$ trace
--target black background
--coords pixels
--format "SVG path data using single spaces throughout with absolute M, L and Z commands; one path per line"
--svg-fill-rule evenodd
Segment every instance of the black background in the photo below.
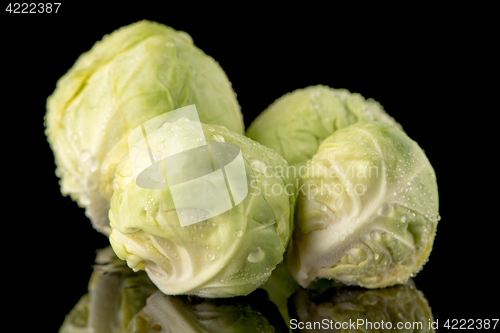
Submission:
M 494 146 L 487 155 L 480 149 L 499 141 L 488 137 L 487 123 L 495 122 L 493 115 L 499 108 L 493 106 L 499 94 L 485 94 L 490 84 L 486 79 L 493 68 L 487 64 L 488 48 L 494 41 L 484 38 L 489 31 L 486 18 L 477 25 L 470 20 L 489 11 L 485 9 L 478 14 L 465 8 L 367 7 L 356 5 L 345 8 L 335 1 L 326 6 L 307 2 L 299 6 L 285 5 L 276 10 L 254 3 L 236 6 L 198 5 L 194 3 L 178 6 L 140 2 L 129 5 L 118 2 L 106 8 L 89 2 L 71 5 L 63 3 L 57 14 L 10 14 L 5 11 L 6 1 L 1 14 L 1 49 L 2 79 L 1 98 L 3 143 L 2 172 L 5 185 L 2 189 L 2 284 L 5 322 L 25 331 L 33 329 L 56 332 L 65 316 L 86 290 L 96 250 L 109 244 L 107 238 L 95 231 L 81 209 L 70 198 L 61 196 L 52 153 L 45 138 L 43 122 L 46 98 L 53 92 L 57 80 L 71 67 L 78 56 L 107 34 L 120 27 L 144 19 L 156 21 L 190 33 L 197 47 L 218 61 L 232 83 L 242 109 L 246 126 L 273 101 L 288 92 L 311 85 L 322 84 L 337 88 L 346 88 L 379 101 L 425 151 L 436 172 L 440 196 L 440 221 L 433 251 L 429 261 L 415 279 L 416 285 L 425 295 L 441 328 L 447 319 L 498 318 L 498 257 L 495 209 L 497 165 Z M 479 105 L 484 100 L 490 101 L 488 106 Z

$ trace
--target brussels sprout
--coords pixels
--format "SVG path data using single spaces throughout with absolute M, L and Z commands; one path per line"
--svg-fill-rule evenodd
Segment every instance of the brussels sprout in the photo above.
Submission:
M 432 332 L 436 331 L 428 325 L 434 321 L 430 306 L 421 291 L 417 290 L 411 278 L 406 284 L 383 289 L 369 290 L 351 287 L 347 288 L 331 288 L 313 297 L 314 292 L 308 290 L 298 289 L 290 299 L 289 304 L 290 312 L 293 318 L 290 325 L 293 329 L 298 328 L 298 332 L 372 332 Z
M 61 178 L 61 190 L 64 195 L 68 195 L 82 207 L 86 207 L 86 213 L 95 228 L 106 235 L 110 233 L 108 215 L 109 203 L 112 193 L 112 183 L 118 162 L 127 154 L 127 134 L 139 125 L 156 116 L 183 106 L 197 104 L 201 121 L 210 124 L 218 124 L 238 133 L 243 133 L 244 127 L 239 105 L 227 77 L 217 62 L 196 47 L 188 34 L 154 22 L 142 21 L 119 29 L 95 44 L 91 50 L 81 55 L 71 69 L 58 80 L 56 89 L 47 101 L 46 134 L 55 156 L 57 176 Z
M 348 285 L 358 285 L 368 288 L 380 288 L 406 282 L 410 276 L 416 274 L 427 260 L 431 251 L 439 218 L 438 209 L 438 193 L 434 170 L 420 147 L 398 128 L 382 123 L 358 123 L 337 131 L 323 141 L 314 157 L 308 163 L 305 176 L 301 180 L 298 192 L 295 223 L 296 227 L 288 251 L 288 268 L 301 286 L 306 287 L 317 278 L 335 279 Z
M 399 126 L 383 109 L 381 105 L 372 99 L 365 100 L 360 94 L 352 93 L 345 89 L 334 89 L 319 85 L 296 90 L 279 98 L 255 119 L 247 130 L 247 136 L 252 139 L 273 149 L 284 157 L 292 167 L 299 168 L 305 166 L 307 161 L 316 153 L 321 142 L 337 130 L 360 121 L 377 121 Z
M 135 273 L 117 258 L 110 246 L 98 252 L 94 269 L 89 282 L 89 293 L 85 294 L 66 317 L 59 331 L 61 333 L 123 333 L 134 315 L 140 311 L 145 305 L 148 297 L 158 290 L 152 283 L 144 272 Z
M 253 332 L 272 333 L 289 332 L 285 324 L 279 316 L 275 306 L 260 295 L 258 303 L 250 297 L 239 297 L 228 299 L 206 299 L 190 296 L 168 296 L 158 292 L 148 298 L 146 306 L 133 318 L 128 327 L 126 333 L 171 332 L 196 333 L 208 333 L 231 332 L 237 333 Z
M 293 226 L 293 212 L 295 200 L 295 186 L 285 174 L 277 177 L 267 177 L 267 170 L 270 174 L 276 169 L 287 170 L 288 164 L 284 159 L 273 151 L 241 135 L 231 132 L 223 127 L 197 123 L 185 118 L 181 118 L 176 121 L 163 123 L 160 128 L 147 135 L 151 154 L 164 158 L 156 171 L 160 175 L 168 174 L 173 167 L 183 181 L 174 185 L 168 177 L 158 182 L 163 181 L 164 188 L 144 187 L 139 184 L 140 175 L 134 175 L 134 165 L 149 163 L 149 153 L 127 156 L 117 171 L 109 216 L 112 230 L 109 239 L 116 254 L 135 270 L 145 270 L 160 290 L 169 295 L 187 294 L 209 297 L 229 297 L 248 294 L 265 282 L 272 271 L 281 260 L 290 238 Z M 200 173 L 198 166 L 207 162 L 211 173 L 216 161 L 214 155 L 198 155 L 172 163 L 168 162 L 171 157 L 176 158 L 184 151 L 192 152 L 199 148 L 194 146 L 204 137 L 213 152 L 216 143 L 228 143 L 241 150 L 242 159 L 240 181 L 245 180 L 244 188 L 246 195 L 239 198 L 240 203 L 223 212 L 219 211 L 206 219 L 200 218 L 194 223 L 183 223 L 185 218 L 196 218 L 206 212 L 203 200 L 199 199 L 198 190 L 201 194 L 222 192 L 211 191 L 218 186 L 214 180 L 206 177 L 196 183 L 195 191 L 179 193 L 178 190 L 193 184 L 192 176 Z M 200 209 L 179 208 L 177 197 L 203 205 Z M 222 207 L 227 198 L 218 195 L 214 195 L 208 199 L 208 204 Z M 232 198 L 236 200 L 234 188 L 230 183 Z M 222 187 L 215 190 L 227 191 L 222 179 Z M 202 135 L 196 131 L 202 129 Z M 136 144 L 145 144 L 144 140 Z

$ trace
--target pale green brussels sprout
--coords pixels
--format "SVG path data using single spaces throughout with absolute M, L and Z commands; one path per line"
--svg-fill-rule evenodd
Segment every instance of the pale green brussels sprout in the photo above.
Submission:
M 296 90 L 281 97 L 273 103 L 254 120 L 247 130 L 247 136 L 252 139 L 275 150 L 287 160 L 291 167 L 298 168 L 305 166 L 307 162 L 316 152 L 321 142 L 337 130 L 361 121 L 378 121 L 401 127 L 384 110 L 380 104 L 372 99 L 365 99 L 360 94 L 352 93 L 345 89 L 335 89 L 319 85 Z
M 151 118 L 186 105 L 197 104 L 201 122 L 222 125 L 237 133 L 243 133 L 244 127 L 239 104 L 226 74 L 215 60 L 196 47 L 188 34 L 154 22 L 141 21 L 121 28 L 106 36 L 87 52 L 81 55 L 71 69 L 58 80 L 56 89 L 48 99 L 45 122 L 48 141 L 55 154 L 56 173 L 60 180 L 61 190 L 64 195 L 68 195 L 82 207 L 86 207 L 86 213 L 95 228 L 102 233 L 109 234 L 108 210 L 112 191 L 112 182 L 118 163 L 127 152 L 127 137 L 130 131 Z
M 348 285 L 357 285 L 369 288 L 381 288 L 397 284 L 402 284 L 419 271 L 427 260 L 432 248 L 438 220 L 438 191 L 434 170 L 420 147 L 397 127 L 380 123 L 358 123 L 337 131 L 322 142 L 318 151 L 308 163 L 305 176 L 301 178 L 296 210 L 295 229 L 287 255 L 289 270 L 300 285 L 306 287 L 317 278 L 334 279 Z
M 289 300 L 289 307 L 292 318 L 290 326 L 298 332 L 425 332 L 435 332 L 433 315 L 427 300 L 421 291 L 416 288 L 415 283 L 411 279 L 405 284 L 382 289 L 369 290 L 351 287 L 347 288 L 331 288 L 319 293 L 311 290 L 298 289 Z
M 110 246 L 98 252 L 94 269 L 89 282 L 88 293 L 84 295 L 66 317 L 58 333 L 123 333 L 134 315 L 140 311 L 146 304 L 146 299 L 158 290 L 144 272 L 133 272 L 124 262 L 117 258 Z
M 190 296 L 171 296 L 157 292 L 148 298 L 146 306 L 133 318 L 128 327 L 126 333 L 172 332 L 193 333 L 243 333 L 247 332 L 272 333 L 284 333 L 288 331 L 275 306 L 266 299 L 265 295 L 260 294 L 258 299 L 249 296 L 226 299 L 206 299 Z
M 149 149 L 126 157 L 117 171 L 109 216 L 112 230 L 109 239 L 116 254 L 135 270 L 146 270 L 150 278 L 163 293 L 172 295 L 187 294 L 205 297 L 229 297 L 248 294 L 263 284 L 276 266 L 282 259 L 293 229 L 293 212 L 295 200 L 295 187 L 284 171 L 281 176 L 269 177 L 278 170 L 286 170 L 289 166 L 283 158 L 270 149 L 220 126 L 201 124 L 181 117 L 175 121 L 162 123 L 160 127 L 147 136 Z M 226 144 L 240 151 L 240 169 L 235 173 L 236 169 L 219 168 L 214 152 L 218 144 Z M 159 187 L 141 185 L 140 180 L 144 172 L 134 175 L 137 165 L 147 166 L 150 162 L 149 152 L 154 155 L 157 174 L 151 175 L 151 179 L 161 175 L 156 180 Z M 224 201 L 229 203 L 228 210 L 218 210 L 213 216 L 208 213 L 214 207 L 221 208 Z M 221 175 L 219 184 L 212 176 L 225 169 L 226 185 Z M 234 204 L 221 195 L 230 189 Z M 180 177 L 175 182 L 167 175 L 172 171 Z M 212 154 L 203 155 L 202 147 L 208 147 Z M 209 167 L 207 172 L 198 169 L 205 163 Z M 211 193 L 207 201 L 198 195 Z M 188 207 L 178 204 L 188 198 Z M 203 139 L 208 143 L 204 146 L 197 146 Z M 140 146 L 146 143 L 144 139 L 136 144 Z M 179 155 L 186 156 L 185 160 L 177 159 Z M 196 156 L 189 157 L 192 152 L 197 152 Z M 192 208 L 190 204 L 202 206 Z

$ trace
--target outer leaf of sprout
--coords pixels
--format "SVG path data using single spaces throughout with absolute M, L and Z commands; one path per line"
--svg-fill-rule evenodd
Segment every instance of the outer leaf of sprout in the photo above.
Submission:
M 243 133 L 243 124 L 241 112 L 233 90 L 224 72 L 216 61 L 197 48 L 188 34 L 154 22 L 143 21 L 118 29 L 95 44 L 91 50 L 81 55 L 71 69 L 59 79 L 54 93 L 48 98 L 45 122 L 47 137 L 55 156 L 56 173 L 61 179 L 61 190 L 64 195 L 68 195 L 82 207 L 86 207 L 86 213 L 98 231 L 109 234 L 108 210 L 112 191 L 112 183 L 118 162 L 127 152 L 127 137 L 130 131 L 153 117 L 186 105 L 196 104 L 201 121 L 211 124 L 219 124 L 239 133 Z

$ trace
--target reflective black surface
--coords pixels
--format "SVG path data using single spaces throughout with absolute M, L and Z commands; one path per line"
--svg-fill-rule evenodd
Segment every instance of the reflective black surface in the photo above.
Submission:
M 149 333 L 154 332 L 255 332 L 317 332 L 324 331 L 335 332 L 359 330 L 366 331 L 374 330 L 405 332 L 434 332 L 439 323 L 435 321 L 430 307 L 423 293 L 417 289 L 413 280 L 409 280 L 406 284 L 387 288 L 370 290 L 358 287 L 350 287 L 328 280 L 318 280 L 305 289 L 300 287 L 290 288 L 286 294 L 277 290 L 284 274 L 271 276 L 273 286 L 265 285 L 247 296 L 213 299 L 182 295 L 177 296 L 165 295 L 154 286 L 144 272 L 133 272 L 120 260 L 114 254 L 111 247 L 99 251 L 96 257 L 96 263 L 88 285 L 88 293 L 84 295 L 67 316 L 59 333 L 104 332 Z

